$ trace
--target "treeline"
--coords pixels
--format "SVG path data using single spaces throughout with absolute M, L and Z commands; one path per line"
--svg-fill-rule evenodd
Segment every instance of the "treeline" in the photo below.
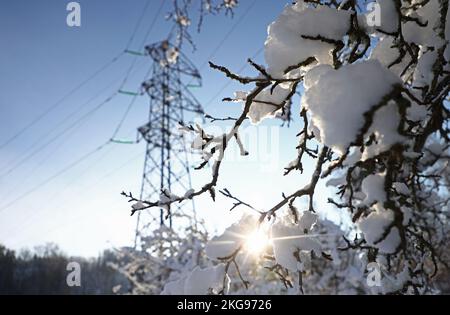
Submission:
M 48 244 L 48 245 L 36 248 L 32 251 L 28 250 L 23 250 L 17 253 L 9 249 L 4 246 L 0 245 L 0 294 L 4 295 L 13 294 L 30 294 L 34 295 L 43 294 L 53 295 L 57 294 L 70 295 L 126 293 L 129 289 L 129 283 L 124 276 L 109 266 L 108 262 L 116 262 L 117 258 L 112 251 L 105 251 L 102 255 L 94 259 L 90 259 L 75 257 L 69 257 L 62 253 L 56 245 Z M 75 262 L 79 263 L 81 272 L 81 286 L 68 286 L 66 280 L 69 273 L 66 269 L 69 262 Z

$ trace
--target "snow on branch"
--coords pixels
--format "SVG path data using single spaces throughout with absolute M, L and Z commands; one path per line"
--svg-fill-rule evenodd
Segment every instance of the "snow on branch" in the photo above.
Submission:
M 218 259 L 224 275 L 221 293 L 228 291 L 228 277 L 237 276 L 246 289 L 253 288 L 257 280 L 248 279 L 242 257 L 246 250 L 246 237 L 235 237 L 266 230 L 269 243 L 262 246 L 263 268 L 281 280 L 286 292 L 302 293 L 308 290 L 323 290 L 332 283 L 337 290 L 354 292 L 415 294 L 434 293 L 433 279 L 444 269 L 449 267 L 448 246 L 450 231 L 449 115 L 450 71 L 450 13 L 448 1 L 402 1 L 379 0 L 374 2 L 375 12 L 364 6 L 366 1 L 309 1 L 303 0 L 286 6 L 278 18 L 269 25 L 265 49 L 266 67 L 248 59 L 256 74 L 252 76 L 240 76 L 225 66 L 210 62 L 210 67 L 249 89 L 223 100 L 242 103 L 242 111 L 237 117 L 217 118 L 209 116 L 210 122 L 227 121 L 232 123 L 231 130 L 222 134 L 208 134 L 202 126 L 181 125 L 182 130 L 196 137 L 192 147 L 201 153 L 203 159 L 197 169 L 204 169 L 212 160 L 212 174 L 209 182 L 188 194 L 175 195 L 167 191 L 165 199 L 150 201 L 136 199 L 130 194 L 123 193 L 133 204 L 132 214 L 143 209 L 166 207 L 208 193 L 214 199 L 223 159 L 234 138 L 242 156 L 249 154 L 239 137 L 242 126 L 248 120 L 254 125 L 283 114 L 289 109 L 291 115 L 297 115 L 301 129 L 292 141 L 296 154 L 293 161 L 283 169 L 286 177 L 296 171 L 303 173 L 307 160 L 315 163 L 308 184 L 283 195 L 279 202 L 260 209 L 223 189 L 219 192 L 234 203 L 231 210 L 238 208 L 250 210 L 256 216 L 251 220 L 243 219 L 209 242 L 205 251 L 211 260 Z M 316 189 L 322 180 L 337 194 L 325 199 L 338 210 L 350 217 L 349 227 L 344 231 L 317 216 L 314 201 Z M 382 275 L 377 285 L 368 285 L 365 279 L 373 263 Z M 301 197 L 308 197 L 307 206 L 300 211 L 296 205 Z M 303 92 L 300 103 L 296 105 L 294 97 L 299 91 Z M 318 285 L 308 285 L 308 279 L 314 279 Z M 333 279 L 328 272 L 337 268 Z

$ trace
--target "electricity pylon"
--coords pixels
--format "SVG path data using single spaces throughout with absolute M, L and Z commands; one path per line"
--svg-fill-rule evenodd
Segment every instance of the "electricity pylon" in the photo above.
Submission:
M 162 41 L 145 47 L 145 54 L 152 59 L 151 77 L 142 84 L 142 89 L 150 97 L 148 123 L 138 128 L 138 135 L 140 140 L 144 139 L 147 143 L 141 189 L 141 200 L 159 200 L 161 193 L 165 190 L 175 192 L 185 192 L 191 189 L 190 167 L 187 149 L 183 135 L 178 130 L 179 122 L 184 120 L 185 113 L 203 114 L 203 110 L 200 104 L 189 90 L 193 87 L 201 86 L 201 78 L 199 72 L 188 58 L 181 53 L 178 49 L 167 41 Z M 172 227 L 172 216 L 167 217 L 166 213 L 180 211 L 184 213 L 195 212 L 193 201 L 173 205 L 169 212 L 160 208 L 159 217 L 154 214 L 155 208 L 138 212 L 136 231 L 136 243 L 141 230 L 153 224 L 158 224 Z

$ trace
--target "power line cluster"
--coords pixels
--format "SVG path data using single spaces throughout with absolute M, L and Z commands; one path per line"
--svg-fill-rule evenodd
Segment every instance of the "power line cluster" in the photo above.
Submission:
M 40 139 L 46 140 L 43 144 L 36 143 L 29 148 L 20 159 L 6 165 L 0 170 L 0 180 L 18 170 L 38 154 L 63 137 L 79 130 L 83 123 L 98 111 L 103 108 L 119 95 L 124 94 L 124 89 L 129 79 L 137 70 L 138 61 L 142 51 L 158 19 L 161 15 L 165 2 L 161 1 L 137 51 L 131 50 L 132 45 L 149 8 L 151 0 L 147 0 L 141 14 L 131 35 L 127 42 L 124 50 L 120 52 L 73 88 L 55 103 L 51 105 L 12 136 L 0 144 L 0 150 L 18 140 L 50 114 L 62 106 L 76 94 L 96 78 L 116 64 L 127 55 L 132 57 L 130 65 L 126 70 L 124 77 L 113 81 L 62 119 Z M 134 104 L 140 95 L 140 91 L 130 92 L 131 98 L 110 137 L 93 149 L 74 160 L 61 169 L 50 175 L 37 184 L 6 203 L 0 205 L 0 214 L 10 208 L 23 199 L 41 189 L 46 185 L 83 163 L 90 159 L 99 152 L 104 150 L 113 144 L 122 142 L 117 137 Z M 212 51 L 208 58 L 211 60 L 241 22 L 242 22 L 256 2 L 254 0 L 240 17 L 232 26 L 219 43 Z M 118 87 L 104 99 L 89 110 L 70 123 L 78 114 L 103 93 L 120 83 Z M 219 89 L 214 98 L 220 95 L 228 86 L 229 81 Z M 54 153 L 55 149 L 43 159 L 37 168 L 44 164 Z M 53 131 L 64 126 L 62 131 L 51 137 Z M 109 176 L 123 168 L 124 164 L 112 171 Z M 209 105 L 215 100 L 211 99 L 205 106 Z M 244 69 L 247 64 L 244 64 L 240 71 Z M 207 59 L 201 69 L 207 64 Z M 261 48 L 256 55 L 260 54 Z M 105 154 L 102 158 L 108 156 Z

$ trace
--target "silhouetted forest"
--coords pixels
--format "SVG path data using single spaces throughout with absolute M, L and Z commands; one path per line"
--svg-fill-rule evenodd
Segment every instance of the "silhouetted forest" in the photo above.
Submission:
M 119 264 L 119 257 L 112 251 L 106 250 L 99 257 L 90 259 L 78 257 L 70 257 L 66 255 L 54 244 L 49 244 L 37 247 L 32 250 L 23 250 L 16 252 L 0 245 L 0 295 L 25 294 L 38 295 L 42 294 L 53 295 L 91 295 L 128 294 L 132 292 L 132 285 L 126 277 L 111 267 L 109 263 Z M 66 280 L 69 273 L 67 266 L 69 262 L 79 262 L 81 269 L 81 286 L 68 287 Z M 450 275 L 447 269 L 439 271 L 435 278 L 435 283 L 441 294 L 450 294 Z
M 126 293 L 130 285 L 124 276 L 109 266 L 107 262 L 115 262 L 117 259 L 112 251 L 105 251 L 100 257 L 93 259 L 89 259 L 77 257 L 69 257 L 62 253 L 56 245 L 52 244 L 48 244 L 44 246 L 37 247 L 33 250 L 24 250 L 16 252 L 0 245 L 0 294 L 47 294 L 51 295 L 56 294 L 72 295 L 89 294 L 113 294 L 113 288 L 116 287 L 116 293 Z M 69 262 L 79 262 L 81 269 L 81 286 L 77 287 L 72 287 L 68 286 L 66 281 L 67 275 L 71 272 L 66 269 Z

